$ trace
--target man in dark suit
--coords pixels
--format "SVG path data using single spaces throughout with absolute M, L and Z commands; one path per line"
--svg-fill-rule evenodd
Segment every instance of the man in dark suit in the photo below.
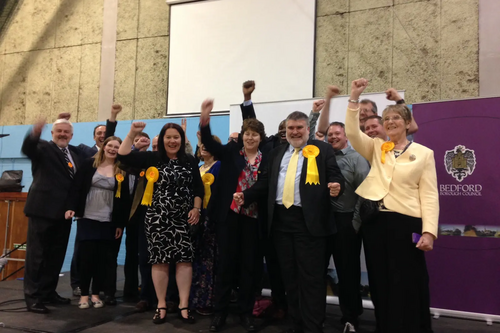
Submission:
M 33 181 L 29 191 L 24 211 L 29 220 L 28 228 L 24 283 L 25 300 L 29 311 L 37 313 L 46 313 L 50 312 L 43 303 L 60 304 L 70 304 L 70 299 L 60 297 L 56 291 L 59 276 L 65 256 L 72 221 L 64 218 L 66 199 L 71 188 L 73 178 L 80 165 L 80 151 L 69 143 L 73 136 L 73 126 L 67 119 L 59 119 L 52 125 L 52 141 L 47 141 L 39 139 L 46 120 L 37 121 L 24 140 L 22 147 L 22 151 L 32 162 Z
M 332 235 L 335 230 L 334 216 L 330 200 L 342 193 L 344 186 L 344 179 L 336 162 L 333 148 L 328 144 L 315 140 L 308 140 L 309 134 L 308 116 L 296 110 L 286 118 L 286 136 L 289 144 L 282 145 L 273 150 L 267 169 L 254 186 L 240 193 L 234 193 L 234 200 L 240 204 L 255 202 L 260 196 L 268 195 L 268 229 L 276 248 L 287 294 L 288 312 L 293 322 L 293 328 L 285 332 L 322 332 L 322 324 L 325 318 L 325 300 L 326 292 L 324 263 L 327 236 Z
M 80 152 L 80 156 L 84 159 L 90 158 L 94 156 L 102 146 L 102 145 L 106 138 L 114 135 L 117 124 L 116 117 L 123 110 L 120 104 L 115 104 L 112 106 L 110 118 L 106 121 L 106 125 L 99 124 L 95 127 L 93 132 L 95 144 L 91 147 L 82 143 L 76 147 Z M 70 281 L 74 296 L 80 296 L 81 294 L 78 264 L 79 250 L 79 243 L 78 239 L 75 239 L 74 250 L 71 263 L 70 276 Z M 57 117 L 60 119 L 70 120 L 71 114 L 69 113 L 62 113 Z M 108 305 L 111 303 L 117 304 L 113 296 L 112 299 L 107 299 Z M 117 241 L 116 252 L 118 252 L 121 240 Z

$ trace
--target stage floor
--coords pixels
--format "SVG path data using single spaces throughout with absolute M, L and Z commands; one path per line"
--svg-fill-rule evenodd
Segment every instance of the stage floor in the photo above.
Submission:
M 161 325 L 154 325 L 151 321 L 154 312 L 134 313 L 134 304 L 121 302 L 119 297 L 117 306 L 109 306 L 99 309 L 80 310 L 77 306 L 78 298 L 73 296 L 71 305 L 61 306 L 50 306 L 51 314 L 43 315 L 27 312 L 23 300 L 23 285 L 22 281 L 10 281 L 0 282 L 0 333 L 29 332 L 37 333 L 56 332 L 83 332 L 94 333 L 109 332 L 134 333 L 148 331 L 148 333 L 163 332 L 208 332 L 211 318 L 207 317 L 197 316 L 197 323 L 193 325 L 184 324 L 173 314 L 168 316 L 168 323 Z M 440 317 L 432 322 L 435 333 L 466 333 L 499 332 L 498 323 L 488 327 L 485 322 Z M 342 332 L 342 326 L 340 322 L 340 310 L 338 306 L 328 305 L 327 310 L 327 318 L 324 332 Z M 275 333 L 281 332 L 287 328 L 287 321 L 277 322 L 267 322 L 263 320 L 256 321 L 261 327 L 260 332 Z M 372 310 L 366 310 L 360 319 L 360 327 L 358 332 L 365 333 L 374 331 L 374 315 Z M 238 324 L 239 320 L 237 315 L 231 315 L 223 332 L 234 333 L 242 333 L 247 332 Z M 60 279 L 58 291 L 63 297 L 70 297 L 72 293 L 69 284 L 69 274 L 65 273 Z M 123 286 L 123 267 L 119 267 L 119 274 L 118 289 L 121 290 Z M 10 311 L 5 310 L 21 308 L 22 309 Z M 120 290 L 116 296 L 122 296 Z

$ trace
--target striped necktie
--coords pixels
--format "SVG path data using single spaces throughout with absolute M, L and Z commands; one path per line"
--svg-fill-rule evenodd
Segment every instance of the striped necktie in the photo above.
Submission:
M 62 150 L 64 154 L 65 161 L 68 167 L 69 171 L 70 178 L 73 178 L 74 176 L 74 168 L 69 158 L 69 152 L 67 148 L 62 148 Z

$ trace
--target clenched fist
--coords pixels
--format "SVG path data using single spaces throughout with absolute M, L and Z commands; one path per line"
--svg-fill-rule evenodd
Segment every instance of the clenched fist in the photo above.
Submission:
M 339 183 L 328 183 L 328 187 L 330 191 L 330 196 L 335 197 L 337 197 L 339 195 L 341 188 Z

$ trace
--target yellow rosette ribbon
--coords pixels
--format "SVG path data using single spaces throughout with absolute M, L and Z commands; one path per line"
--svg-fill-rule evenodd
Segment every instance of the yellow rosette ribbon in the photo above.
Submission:
M 124 176 L 123 175 L 119 173 L 120 174 L 116 174 L 115 178 L 118 183 L 117 190 L 115 196 L 117 198 L 121 198 L 121 184 L 124 180 Z
M 395 142 L 389 141 L 382 143 L 381 149 L 382 153 L 381 157 L 381 161 L 384 165 L 385 163 L 386 157 L 386 153 L 387 153 L 393 150 L 395 146 L 394 143 Z
M 158 180 L 159 176 L 159 172 L 157 168 L 155 167 L 149 167 L 146 171 L 146 177 L 147 181 L 148 181 L 146 186 L 141 204 L 142 205 L 151 206 L 152 202 L 154 186 L 154 183 Z
M 207 208 L 211 195 L 211 190 L 210 186 L 214 183 L 215 177 L 210 173 L 205 173 L 201 178 L 204 185 L 205 195 L 204 194 L 203 204 L 203 208 Z
M 319 155 L 320 151 L 318 147 L 313 145 L 307 145 L 303 150 L 303 155 L 307 160 L 307 169 L 306 184 L 312 184 L 310 185 L 320 184 L 319 179 L 319 173 L 316 161 L 316 157 Z

